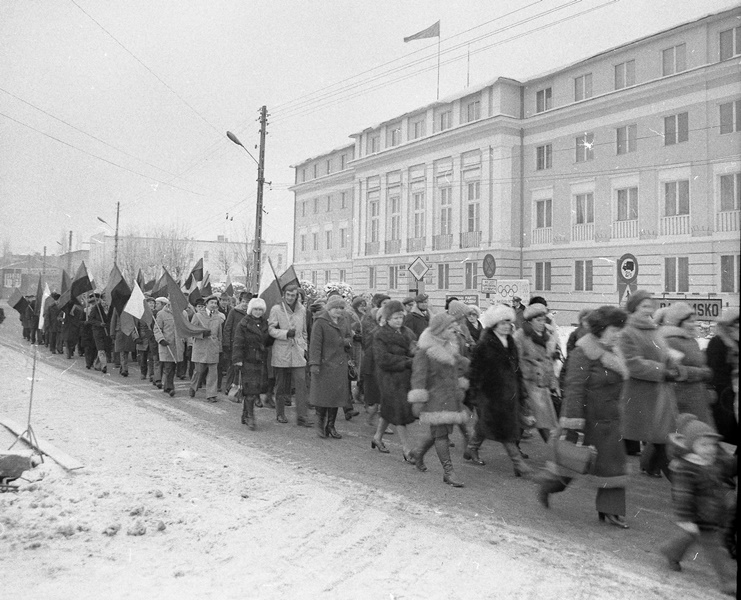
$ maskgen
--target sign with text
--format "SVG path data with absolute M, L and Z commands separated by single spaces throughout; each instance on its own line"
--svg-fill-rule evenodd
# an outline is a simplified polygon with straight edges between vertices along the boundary
M 522 301 L 523 305 L 527 306 L 530 296 L 530 282 L 526 279 L 496 279 L 495 291 L 491 293 L 490 300 L 491 304 L 502 303 L 511 304 L 513 296 L 518 296 Z
M 465 304 L 473 304 L 478 306 L 479 302 L 479 296 L 476 294 L 463 294 L 461 295 L 453 294 L 451 295 L 446 295 L 446 302 L 450 298 L 456 298 Z
M 481 288 L 480 290 L 482 294 L 491 294 L 496 293 L 497 279 L 489 279 L 483 278 L 480 280 L 481 284 Z
M 695 317 L 697 320 L 712 321 L 716 321 L 720 318 L 722 311 L 723 303 L 721 299 L 709 299 L 677 298 L 666 297 L 662 298 L 656 298 L 658 307 L 662 308 L 678 302 L 683 302 L 691 306 L 695 312 Z

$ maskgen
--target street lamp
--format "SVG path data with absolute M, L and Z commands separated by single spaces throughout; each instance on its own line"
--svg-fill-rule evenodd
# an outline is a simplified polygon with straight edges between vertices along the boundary
M 117 202 L 116 218 L 116 222 L 114 242 L 114 266 L 117 265 L 118 243 L 120 206 L 120 202 Z M 110 226 L 105 220 L 98 216 L 97 219 L 101 222 L 109 227 Z

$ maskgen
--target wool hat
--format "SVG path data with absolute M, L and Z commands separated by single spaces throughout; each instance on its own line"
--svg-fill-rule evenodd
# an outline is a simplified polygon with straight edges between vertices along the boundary
M 547 306 L 537 303 L 528 306 L 525 310 L 523 314 L 523 318 L 527 321 L 529 321 L 540 316 L 545 316 L 548 312 Z
M 469 312 L 468 307 L 462 302 L 458 300 L 452 300 L 448 306 L 448 313 L 457 320 L 463 319 Z
M 666 324 L 665 322 L 666 314 L 670 306 L 664 306 L 656 310 L 652 318 L 656 326 L 661 326 Z
M 310 306 L 310 310 L 312 314 L 316 314 L 322 310 L 326 307 L 326 298 L 322 297 L 323 298 L 317 298 Z
M 484 328 L 488 328 L 496 326 L 500 322 L 506 320 L 515 321 L 516 317 L 514 309 L 504 304 L 497 304 L 489 307 L 481 316 L 479 320 Z
M 423 303 L 427 302 L 429 297 L 427 294 L 421 293 L 414 298 L 415 303 Z
M 344 309 L 347 305 L 344 299 L 341 295 L 332 295 L 327 299 L 326 308 L 328 310 L 335 308 L 340 308 Z
M 159 302 L 165 304 L 169 304 L 169 302 L 170 302 L 168 298 L 163 296 L 160 296 L 155 299 L 156 302 Z
M 365 304 L 367 307 L 367 300 L 362 296 L 357 296 L 352 299 L 352 304 L 351 304 L 353 308 L 357 308 L 362 305 Z
M 390 296 L 381 293 L 377 293 L 373 295 L 372 300 L 372 305 L 375 307 L 380 307 L 382 302 L 386 300 L 390 300 Z
M 529 301 L 529 305 L 537 304 L 541 304 L 547 307 L 547 302 L 544 297 L 540 296 L 532 296 Z
M 216 294 L 212 294 L 205 298 L 204 297 L 204 302 L 207 303 L 211 300 L 219 300 L 219 296 Z
M 406 306 L 411 304 L 415 302 L 415 297 L 409 296 L 402 301 L 402 303 L 405 307 Z
M 202 298 L 197 298 L 194 302 L 194 306 L 205 306 L 206 302 L 204 298 L 200 297 Z
M 677 302 L 667 307 L 663 314 L 663 324 L 670 326 L 680 326 L 682 322 L 694 314 L 694 310 L 689 304 L 682 302 Z
M 677 432 L 682 438 L 683 444 L 688 451 L 692 451 L 695 442 L 701 437 L 711 437 L 717 439 L 723 438 L 711 426 L 699 420 L 694 414 L 686 413 L 682 413 L 677 418 Z
M 641 302 L 647 299 L 651 299 L 652 295 L 648 291 L 644 290 L 638 290 L 629 297 L 626 303 L 626 311 L 631 314 L 635 312 Z
M 402 303 L 397 300 L 392 300 L 382 307 L 382 311 L 384 318 L 388 321 L 392 315 L 398 312 L 406 313 Z
M 455 318 L 448 313 L 442 312 L 433 316 L 429 322 L 428 329 L 433 336 L 440 337 L 448 327 L 455 322 Z
M 513 295 L 512 300 L 515 301 L 521 302 L 522 300 L 522 298 L 518 296 L 514 296 Z
M 252 316 L 253 310 L 261 308 L 265 311 L 266 309 L 266 303 L 262 298 L 256 297 L 250 300 L 247 307 L 247 314 Z

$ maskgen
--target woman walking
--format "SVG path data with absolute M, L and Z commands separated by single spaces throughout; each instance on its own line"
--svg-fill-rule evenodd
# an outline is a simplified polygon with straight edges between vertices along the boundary
M 620 400 L 624 383 L 629 377 L 628 367 L 617 346 L 617 338 L 627 319 L 627 314 L 619 308 L 603 305 L 586 316 L 589 332 L 581 337 L 569 355 L 565 380 L 563 409 L 560 425 L 567 434 L 567 440 L 576 441 L 581 433 L 584 445 L 594 445 L 597 450 L 596 464 L 589 478 L 597 487 L 596 503 L 599 519 L 621 528 L 629 528 L 624 519 L 626 512 L 626 486 L 627 478 L 625 449 L 621 439 Z M 538 500 L 548 509 L 550 494 L 563 491 L 571 481 L 571 476 L 553 461 L 549 461 L 539 487 Z
M 383 435 L 389 424 L 395 425 L 401 441 L 404 460 L 408 462 L 411 446 L 406 426 L 414 422 L 416 418 L 406 398 L 411 386 L 412 364 L 416 342 L 414 333 L 408 328 L 403 326 L 405 311 L 403 305 L 398 301 L 390 301 L 381 308 L 385 324 L 374 331 L 373 348 L 373 356 L 375 364 L 375 373 L 380 393 L 380 417 L 371 446 L 383 453 L 389 452 L 383 442 Z
M 348 384 L 348 353 L 352 348 L 352 339 L 346 336 L 347 330 L 341 320 L 345 307 L 345 302 L 340 296 L 332 296 L 326 304 L 326 309 L 319 313 L 313 322 L 309 347 L 309 364 L 311 376 L 309 404 L 315 407 L 318 418 L 316 425 L 319 437 L 339 439 L 343 436 L 336 431 L 335 425 L 338 409 L 347 404 Z
M 450 454 L 449 436 L 453 431 L 454 425 L 463 425 L 468 421 L 469 413 L 464 409 L 463 400 L 469 383 L 467 378 L 458 376 L 460 372 L 467 370 L 470 361 L 459 353 L 455 318 L 451 314 L 442 313 L 434 316 L 420 337 L 413 363 L 411 389 L 408 394 L 408 400 L 419 414 L 421 424 L 429 426 L 429 433 L 413 452 L 411 457 L 419 470 L 425 471 L 424 456 L 433 444 L 444 471 L 443 482 L 454 487 L 464 487 L 463 483 L 458 480 L 454 472 Z
M 738 388 L 739 351 L 739 308 L 730 308 L 724 310 L 720 320 L 716 327 L 716 334 L 710 341 L 707 348 L 707 361 L 713 372 L 712 385 L 717 397 L 717 401 L 713 406 L 713 412 L 718 431 L 724 438 L 724 442 L 734 445 L 738 445 L 738 414 L 736 400 Z
M 246 314 L 239 322 L 234 335 L 232 356 L 233 366 L 239 370 L 243 394 L 243 410 L 240 423 L 247 425 L 248 429 L 255 430 L 254 406 L 260 394 L 266 392 L 267 384 L 267 350 L 266 346 L 269 336 L 267 320 L 265 316 L 266 308 L 265 301 L 261 298 L 252 298 L 247 305 Z

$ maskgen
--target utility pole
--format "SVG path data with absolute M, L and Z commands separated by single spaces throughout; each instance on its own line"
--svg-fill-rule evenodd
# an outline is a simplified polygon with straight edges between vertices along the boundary
M 254 263 L 252 288 L 255 295 L 259 293 L 261 262 L 262 240 L 263 202 L 264 170 L 265 148 L 265 144 L 267 121 L 267 108 L 263 105 L 260 110 L 260 141 L 258 165 L 257 193 L 256 210 L 254 251 Z
M 42 277 L 45 277 L 46 264 L 47 248 L 45 245 L 43 248 L 43 252 L 42 273 Z
M 72 239 L 73 233 L 70 229 L 69 234 L 68 253 L 67 270 L 69 275 L 72 276 L 71 270 L 72 260 L 71 247 L 72 249 Z
M 118 244 L 119 238 L 119 220 L 120 206 L 120 202 L 117 202 L 116 222 L 114 242 L 114 266 L 117 266 Z

